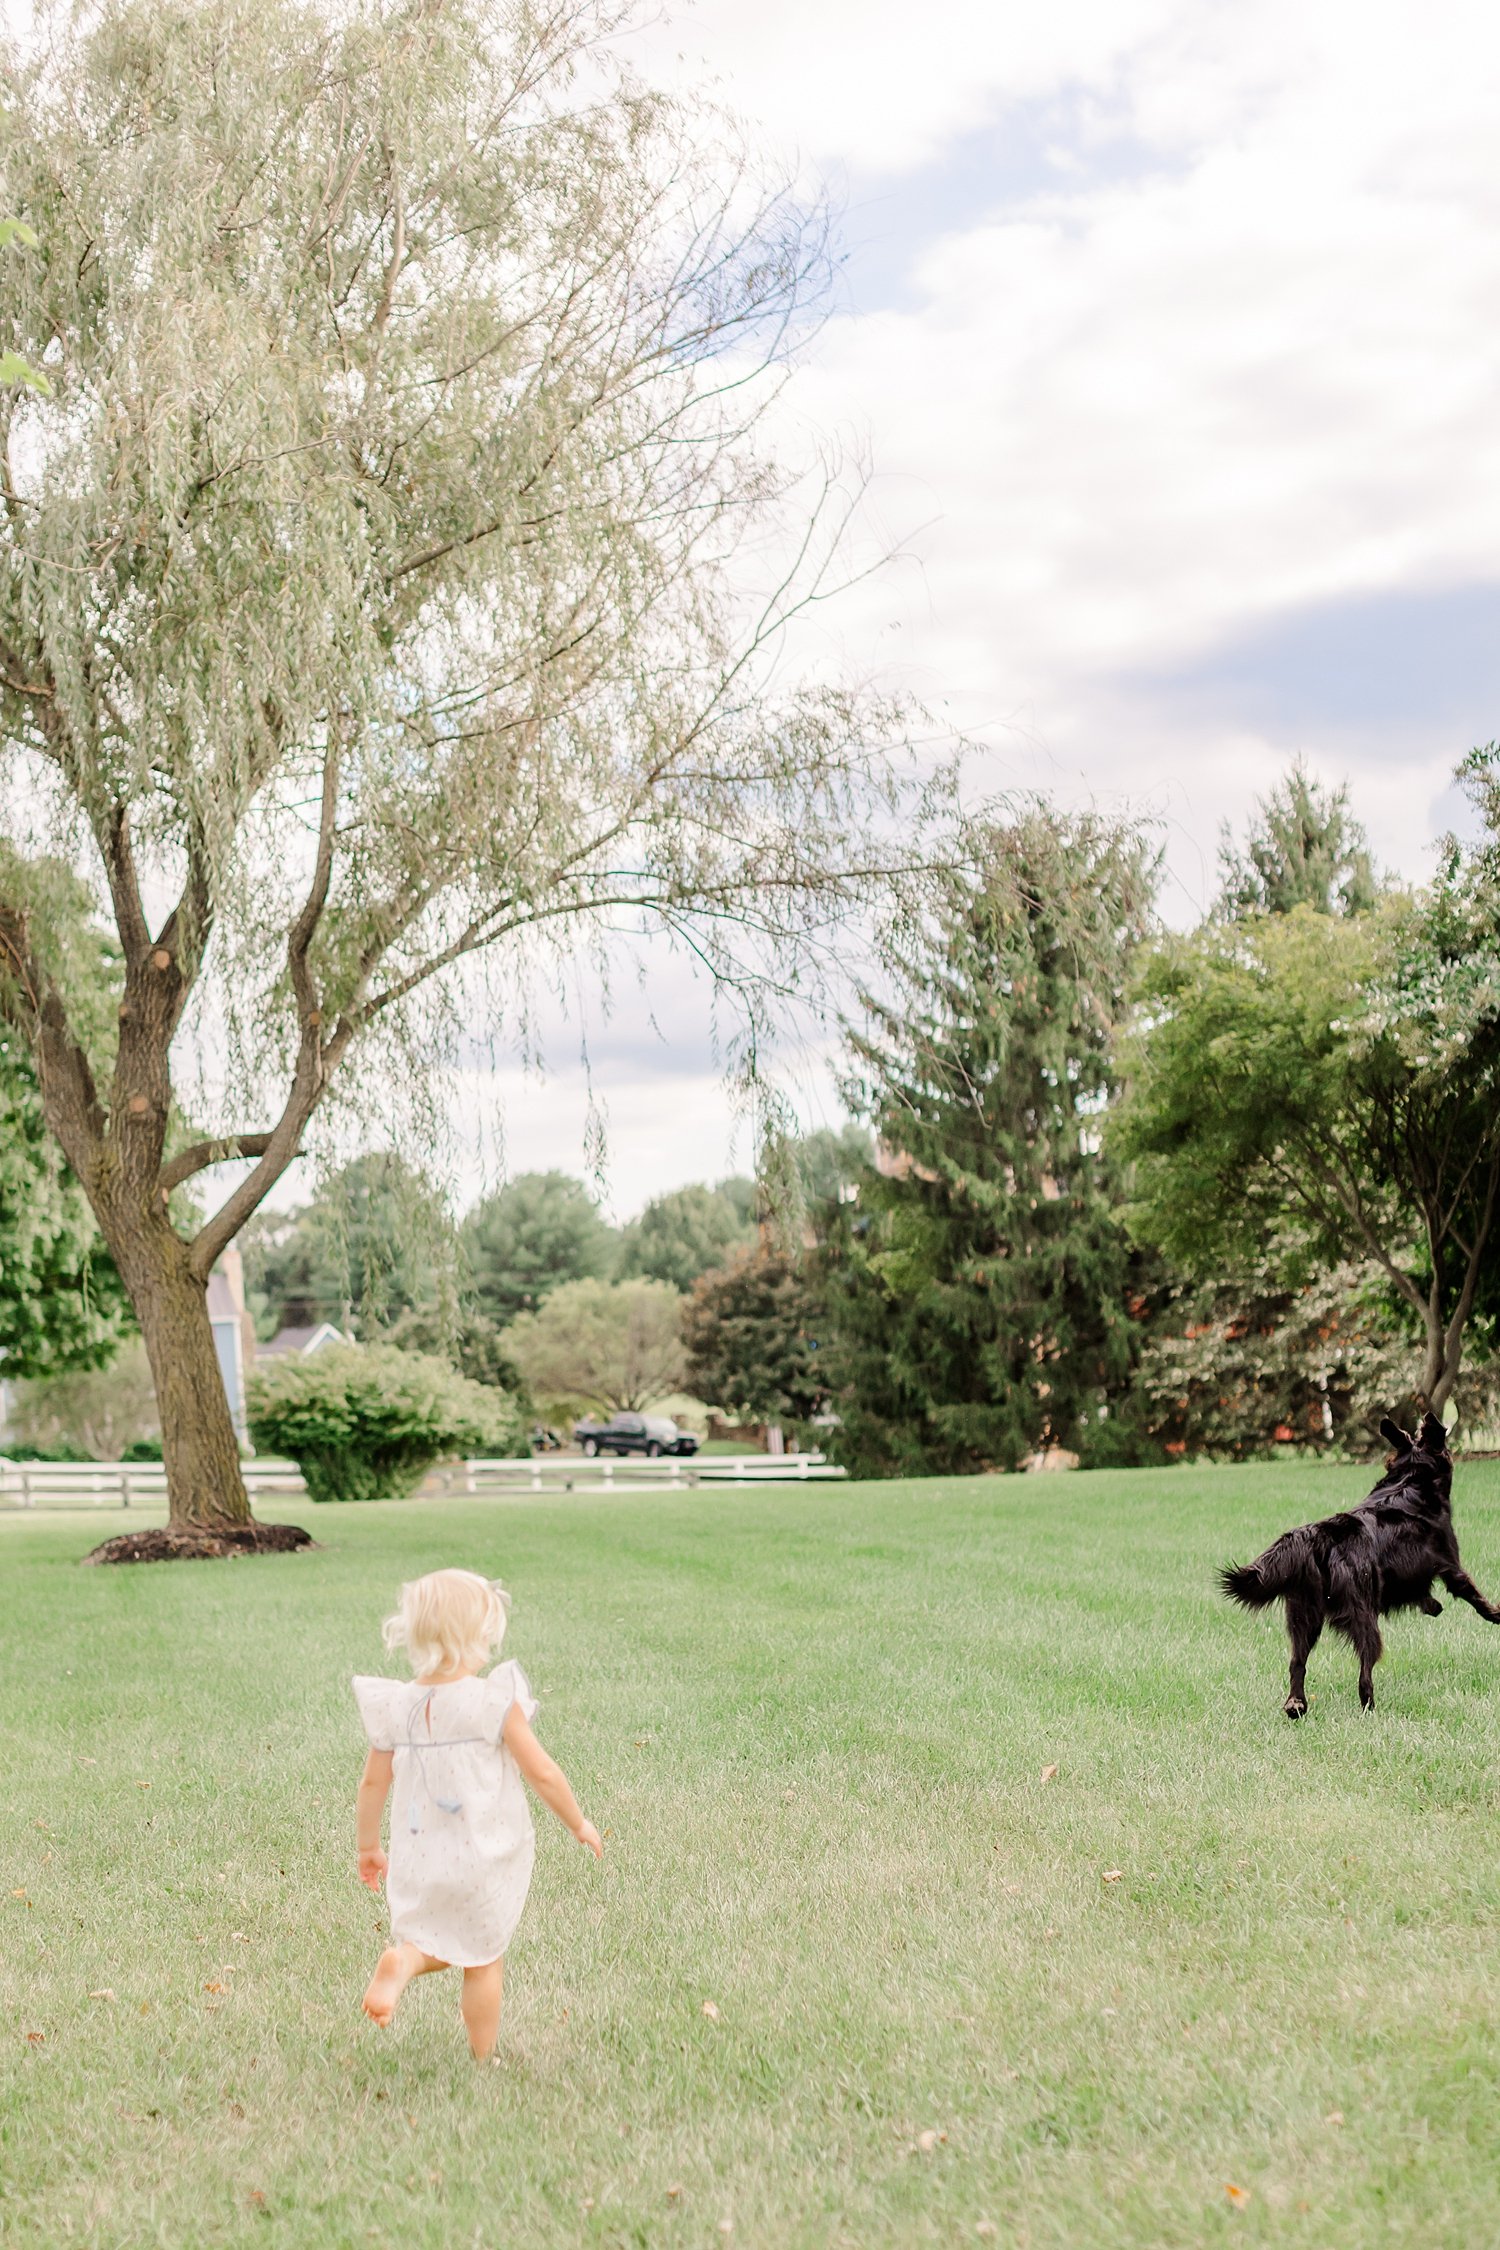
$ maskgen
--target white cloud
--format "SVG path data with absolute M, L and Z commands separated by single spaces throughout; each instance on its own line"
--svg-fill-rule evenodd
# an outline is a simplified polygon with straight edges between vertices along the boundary
M 953 137 L 983 122 L 998 98 L 1027 100 L 1069 83 L 1107 90 L 1124 57 L 1172 21 L 1172 0 L 1069 0 L 1071 4 L 1001 9 L 978 0 L 931 0 L 918 11 L 902 0 L 703 0 L 670 9 L 640 43 L 651 71 L 715 89 L 738 110 L 817 162 L 885 173 L 904 172 L 933 159 Z
M 853 596 L 812 649 L 907 684 L 993 745 L 992 780 L 1153 808 L 1164 821 L 1173 872 L 1168 909 L 1186 918 L 1210 893 L 1219 821 L 1240 816 L 1297 750 L 1334 779 L 1349 774 L 1381 858 L 1420 875 L 1455 757 L 1489 732 L 1485 681 L 1455 701 L 1412 633 L 1385 661 L 1408 671 L 1388 721 L 1335 634 L 1310 699 L 1277 636 L 1278 620 L 1331 617 L 1373 601 L 1402 643 L 1402 605 L 1500 577 L 1493 527 L 1500 516 L 1500 178 L 1493 161 L 1500 30 L 1472 6 L 1266 0 L 1235 10 L 1204 0 L 1060 0 L 1026 11 L 935 0 L 917 12 L 893 0 L 702 0 L 642 43 L 648 65 L 715 88 L 760 124 L 769 143 L 847 187 L 855 252 L 846 314 L 831 321 L 788 403 L 805 425 L 867 433 L 878 474 L 869 519 L 911 556 Z M 711 1081 L 662 1112 L 646 1067 L 608 1083 L 619 1192 L 631 1202 L 679 1162 L 700 1176 L 720 1163 Z M 1214 697 L 1214 663 L 1242 644 L 1285 697 Z
M 1303 606 L 1500 578 L 1493 531 L 1500 497 L 1500 241 L 1493 148 L 1500 35 L 1470 8 L 1174 8 L 1136 13 L 1054 5 L 1043 41 L 1017 45 L 1013 25 L 940 5 L 924 12 L 919 54 L 909 18 L 820 7 L 800 49 L 794 14 L 718 1 L 726 53 L 759 42 L 739 81 L 789 139 L 818 128 L 824 158 L 869 160 L 884 131 L 865 131 L 911 88 L 912 130 L 889 141 L 893 166 L 972 120 L 976 101 L 996 115 L 996 208 L 976 207 L 925 250 L 898 307 L 854 312 L 830 325 L 795 395 L 809 421 L 867 427 L 880 473 L 879 508 L 897 533 L 935 517 L 915 541 L 922 563 L 861 596 L 862 628 L 844 635 L 1001 745 L 1003 774 L 1131 792 L 1162 805 L 1183 830 L 1178 873 L 1207 864 L 1220 816 L 1239 813 L 1295 748 L 1339 771 L 1349 767 L 1383 855 L 1418 873 L 1431 805 L 1467 740 L 1448 737 L 1445 708 L 1365 747 L 1352 724 L 1257 732 L 1194 701 L 1175 709 L 1164 675 Z M 1037 192 L 1002 201 L 1006 103 L 1072 95 L 1092 83 L 1133 152 L 1123 176 L 1093 184 L 1086 108 L 1059 108 L 1075 136 Z M 845 38 L 866 120 L 852 118 L 833 57 Z

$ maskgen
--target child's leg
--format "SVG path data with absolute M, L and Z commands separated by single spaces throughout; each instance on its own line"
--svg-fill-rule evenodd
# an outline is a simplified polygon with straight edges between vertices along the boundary
M 501 2009 L 503 1978 L 503 1957 L 479 1967 L 466 1967 L 463 1972 L 461 2009 L 473 2055 L 482 2060 L 490 2056 L 496 2042 Z
M 445 1969 L 450 1964 L 426 1954 L 410 1942 L 402 1941 L 387 1948 L 383 1953 L 362 2001 L 364 2012 L 382 2027 L 389 2026 L 398 2002 L 408 1983 L 417 1976 Z

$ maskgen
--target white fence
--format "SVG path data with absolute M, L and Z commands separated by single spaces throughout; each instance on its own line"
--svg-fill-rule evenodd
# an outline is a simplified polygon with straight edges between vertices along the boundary
M 731 1455 L 582 1457 L 565 1454 L 538 1455 L 527 1459 L 478 1459 L 452 1464 L 435 1472 L 428 1487 L 465 1494 L 512 1489 L 561 1491 L 635 1488 L 691 1488 L 709 1484 L 791 1482 L 843 1478 L 847 1471 L 817 1453 Z
M 844 1478 L 846 1471 L 817 1453 L 779 1455 L 587 1458 L 563 1454 L 516 1459 L 477 1459 L 443 1465 L 432 1472 L 422 1490 L 428 1497 L 506 1491 L 605 1491 L 625 1489 L 687 1489 L 706 1485 L 801 1482 Z M 17 1463 L 0 1456 L 0 1506 L 12 1508 L 163 1506 L 166 1498 L 165 1471 L 160 1463 Z M 299 1472 L 290 1463 L 246 1461 L 241 1465 L 252 1502 L 262 1496 L 300 1494 L 305 1489 Z
M 69 1463 L 13 1461 L 0 1456 L 0 1504 L 12 1507 L 59 1506 L 129 1507 L 166 1505 L 166 1479 L 163 1464 L 150 1462 L 112 1463 Z M 241 1466 L 252 1502 L 260 1495 L 302 1493 L 305 1488 L 300 1474 L 291 1463 L 246 1461 Z

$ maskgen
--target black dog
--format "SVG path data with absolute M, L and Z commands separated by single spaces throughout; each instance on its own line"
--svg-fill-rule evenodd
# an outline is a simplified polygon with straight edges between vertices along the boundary
M 1359 1693 L 1363 1708 L 1374 1709 L 1373 1667 L 1383 1653 L 1378 1617 L 1402 1608 L 1416 1608 L 1431 1617 L 1442 1613 L 1430 1590 L 1434 1576 L 1488 1621 L 1500 1623 L 1500 1609 L 1488 1602 L 1461 1566 L 1451 1513 L 1452 1464 L 1441 1419 L 1427 1412 L 1415 1438 L 1387 1418 L 1379 1428 L 1392 1447 L 1385 1473 L 1369 1496 L 1355 1508 L 1285 1533 L 1251 1565 L 1225 1568 L 1220 1575 L 1224 1593 L 1253 1611 L 1283 1599 L 1291 1647 L 1290 1686 L 1284 1709 L 1293 1720 L 1306 1715 L 1305 1667 L 1326 1621 L 1351 1642 L 1360 1660 Z

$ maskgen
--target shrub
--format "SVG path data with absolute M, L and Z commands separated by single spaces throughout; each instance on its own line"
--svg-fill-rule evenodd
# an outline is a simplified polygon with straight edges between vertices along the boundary
M 290 1357 L 252 1375 L 248 1388 L 249 1428 L 256 1446 L 294 1459 L 302 1471 L 310 1496 L 316 1501 L 359 1501 L 408 1496 L 434 1462 L 448 1455 L 476 1452 L 522 1454 L 528 1450 L 517 1404 L 504 1393 L 467 1381 L 440 1359 L 392 1347 L 329 1347 L 307 1358 Z

